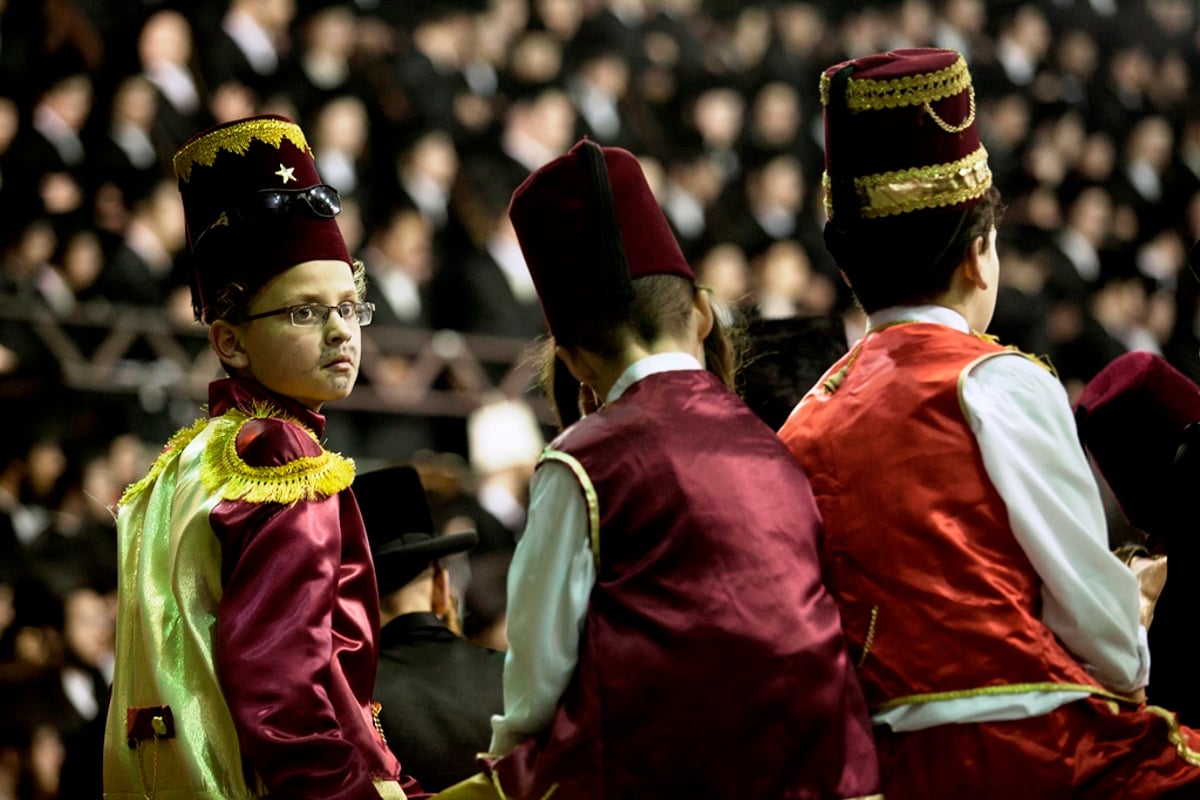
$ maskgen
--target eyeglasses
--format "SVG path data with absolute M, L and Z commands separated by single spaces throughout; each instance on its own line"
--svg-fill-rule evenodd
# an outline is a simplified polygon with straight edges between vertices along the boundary
M 323 219 L 332 219 L 342 212 L 341 196 L 334 187 L 326 184 L 319 184 L 303 189 L 268 189 L 256 191 L 235 206 L 221 213 L 213 223 L 196 237 L 195 244 L 213 228 L 260 220 L 269 215 L 289 213 L 306 210 L 312 216 Z
M 326 324 L 332 312 L 336 311 L 342 320 L 362 326 L 371 324 L 375 307 L 373 303 L 347 301 L 337 305 L 329 305 L 318 303 L 308 303 L 279 308 L 243 317 L 243 321 L 249 321 L 277 315 L 288 315 L 292 326 L 303 328 L 319 327 Z

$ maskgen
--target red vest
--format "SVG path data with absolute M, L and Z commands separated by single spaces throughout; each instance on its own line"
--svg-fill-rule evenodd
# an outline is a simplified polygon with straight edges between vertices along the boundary
M 903 323 L 873 332 L 826 374 L 834 377 L 810 391 L 785 424 L 779 434 L 810 477 L 826 529 L 826 582 L 837 601 L 868 704 L 873 711 L 914 695 L 1008 690 L 1054 688 L 1043 684 L 1097 685 L 1039 618 L 1041 582 L 1012 533 L 1004 503 L 989 480 L 977 444 L 960 405 L 959 382 L 966 369 L 980 358 L 1009 357 L 1000 346 L 937 324 Z
M 877 766 L 865 706 L 846 651 L 835 604 L 821 585 L 818 560 L 820 524 L 806 479 L 772 432 L 711 374 L 696 370 L 655 374 L 636 383 L 619 400 L 567 430 L 550 447 L 586 474 L 580 485 L 598 517 L 598 572 L 581 638 L 577 669 L 548 732 L 522 745 L 495 767 L 507 796 L 539 799 L 556 783 L 556 796 L 575 798 L 683 797 L 696 798 L 844 798 L 878 792 Z

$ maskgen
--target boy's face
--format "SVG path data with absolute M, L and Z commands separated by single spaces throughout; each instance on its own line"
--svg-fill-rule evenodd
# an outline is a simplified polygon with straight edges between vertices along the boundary
M 234 364 L 269 390 L 293 399 L 318 412 L 324 402 L 348 397 L 356 380 L 360 360 L 361 328 L 355 319 L 343 320 L 336 311 L 331 311 L 325 323 L 312 327 L 295 327 L 286 312 L 242 322 L 234 327 L 244 362 Z M 306 303 L 334 306 L 359 300 L 351 270 L 345 262 L 332 260 L 302 262 L 276 276 L 254 297 L 246 310 L 247 316 Z

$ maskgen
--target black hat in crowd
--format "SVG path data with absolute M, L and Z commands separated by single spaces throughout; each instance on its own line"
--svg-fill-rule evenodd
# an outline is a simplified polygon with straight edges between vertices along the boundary
M 472 531 L 443 535 L 436 534 L 427 497 L 417 471 L 409 466 L 395 466 L 357 475 L 352 486 L 365 524 L 375 567 L 380 597 L 396 591 L 420 575 L 435 561 L 446 556 L 474 548 L 478 541 L 477 533 Z

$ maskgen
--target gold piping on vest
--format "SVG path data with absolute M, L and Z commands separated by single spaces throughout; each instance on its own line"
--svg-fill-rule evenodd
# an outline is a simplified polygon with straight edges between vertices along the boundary
M 582 464 L 575 458 L 569 454 L 559 450 L 545 449 L 539 459 L 539 463 L 546 461 L 555 461 L 561 463 L 570 469 L 575 476 L 583 493 L 588 512 L 589 542 L 597 570 L 600 565 L 600 515 L 597 495 L 594 486 Z
M 1053 682 L 1036 682 L 987 686 L 968 689 L 912 695 L 896 698 L 883 702 L 873 709 L 871 713 L 878 713 L 906 705 L 918 705 L 942 701 L 964 699 L 976 697 L 995 696 L 1030 693 L 1065 692 L 1077 692 L 1103 698 L 1120 703 L 1133 704 L 1137 702 L 1129 698 L 1091 685 Z
M 173 163 L 176 176 L 185 183 L 190 180 L 191 170 L 194 165 L 212 166 L 219 152 L 226 151 L 240 156 L 245 154 L 252 142 L 261 141 L 279 150 L 284 139 L 288 139 L 303 152 L 312 152 L 303 132 L 298 125 L 278 119 L 255 119 L 217 130 L 202 136 L 181 148 L 174 156 Z

